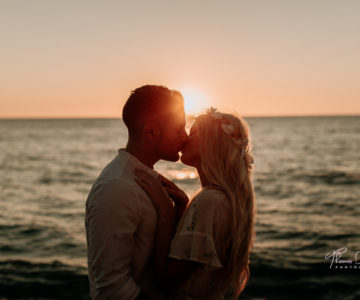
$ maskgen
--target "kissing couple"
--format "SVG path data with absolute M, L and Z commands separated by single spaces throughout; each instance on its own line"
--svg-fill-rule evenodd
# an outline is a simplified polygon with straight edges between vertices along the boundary
M 188 136 L 185 130 L 184 100 L 180 92 L 162 86 L 146 85 L 132 91 L 123 109 L 122 118 L 128 130 L 128 143 L 103 170 L 90 190 L 86 203 L 85 221 L 87 244 L 88 272 L 92 300 L 109 299 L 213 299 L 236 298 L 244 289 L 249 279 L 249 260 L 254 238 L 255 197 L 251 178 L 253 158 L 250 152 L 249 132 L 246 124 L 242 119 L 230 114 L 221 113 L 212 108 L 195 119 Z M 153 169 L 154 164 L 160 160 L 176 162 L 179 158 L 182 151 L 181 162 L 196 168 L 201 182 L 201 188 L 191 201 L 179 187 Z

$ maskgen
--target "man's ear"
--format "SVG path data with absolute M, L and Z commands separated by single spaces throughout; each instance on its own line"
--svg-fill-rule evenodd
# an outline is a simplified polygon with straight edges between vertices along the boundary
M 145 124 L 143 128 L 143 133 L 146 140 L 147 141 L 151 143 L 157 142 L 160 136 L 160 128 L 156 123 L 152 122 L 149 122 Z

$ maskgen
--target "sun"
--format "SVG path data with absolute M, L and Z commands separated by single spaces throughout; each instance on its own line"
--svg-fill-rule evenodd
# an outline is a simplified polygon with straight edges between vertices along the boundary
M 184 98 L 185 113 L 188 115 L 191 115 L 199 113 L 204 109 L 208 107 L 209 107 L 209 103 L 208 99 L 205 94 L 198 90 L 191 88 L 185 88 L 180 90 Z

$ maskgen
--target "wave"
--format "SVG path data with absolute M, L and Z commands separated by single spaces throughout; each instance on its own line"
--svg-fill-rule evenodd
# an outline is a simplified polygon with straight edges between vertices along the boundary
M 269 183 L 273 184 L 276 183 L 282 186 L 285 178 L 285 182 L 294 182 L 303 181 L 311 183 L 323 183 L 331 185 L 353 185 L 360 184 L 360 174 L 355 172 L 333 171 L 324 170 L 322 171 L 312 171 L 308 173 L 301 173 L 296 169 L 288 169 L 279 171 L 273 170 L 270 172 L 263 172 L 255 173 L 254 178 L 255 180 L 260 186 L 264 184 Z
M 312 183 L 323 183 L 331 185 L 355 185 L 360 184 L 360 174 L 356 173 L 345 172 L 337 171 L 331 171 L 327 172 L 316 172 L 305 174 L 298 174 L 293 177 L 294 180 L 301 180 Z
M 56 183 L 63 184 L 86 184 L 88 185 L 93 184 L 96 178 L 93 178 L 85 175 L 81 173 L 69 173 L 67 174 L 59 174 L 54 176 L 50 175 L 44 175 L 39 178 L 37 182 L 37 183 L 47 185 L 58 184 Z

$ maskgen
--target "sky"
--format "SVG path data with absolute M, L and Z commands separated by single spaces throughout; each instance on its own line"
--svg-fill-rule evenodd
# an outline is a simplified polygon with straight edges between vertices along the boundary
M 206 1 L 199 0 L 165 1 L 80 1 L 0 0 L 0 118 L 59 118 L 92 117 L 120 118 L 123 105 L 132 90 L 144 84 L 161 84 L 180 91 L 185 97 L 187 113 L 194 113 L 205 107 L 214 106 L 221 110 L 234 111 L 244 116 L 341 115 L 360 115 L 360 0 L 310 0 L 294 1 L 290 0 Z

